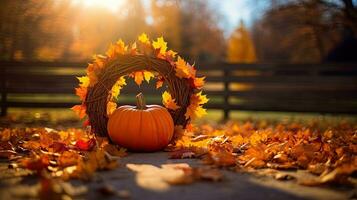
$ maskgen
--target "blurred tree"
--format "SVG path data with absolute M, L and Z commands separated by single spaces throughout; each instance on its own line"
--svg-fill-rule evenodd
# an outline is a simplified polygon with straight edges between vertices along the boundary
M 223 58 L 225 51 L 225 41 L 223 36 L 223 32 L 218 25 L 219 16 L 216 10 L 213 10 L 205 0 L 151 0 L 151 13 L 152 21 L 151 28 L 153 28 L 152 35 L 159 36 L 163 35 L 169 43 L 171 48 L 173 48 L 186 58 L 190 59 L 190 62 L 197 61 L 215 61 L 220 60 Z
M 14 59 L 42 59 L 44 58 L 52 60 L 60 57 L 69 42 L 68 37 L 71 33 L 71 30 L 66 20 L 68 20 L 66 11 L 70 4 L 68 0 L 60 1 L 34 0 L 23 1 L 19 0 L 2 0 L 0 3 L 0 53 L 1 59 L 9 60 Z
M 125 42 L 130 42 L 134 41 L 137 37 L 139 35 L 142 33 L 147 31 L 147 25 L 145 20 L 146 16 L 146 13 L 141 0 L 123 0 L 126 1 L 122 4 L 126 6 L 121 6 L 116 15 L 119 16 L 119 20 L 121 20 L 116 24 L 113 25 L 116 26 L 117 30 L 117 34 L 115 35 L 115 39 L 122 38 Z
M 256 62 L 256 57 L 255 48 L 248 31 L 247 30 L 244 25 L 243 21 L 241 21 L 239 27 L 237 27 L 230 37 L 228 41 L 227 57 L 227 61 L 230 62 L 251 63 Z
M 213 61 L 222 59 L 225 49 L 225 44 L 222 30 L 218 27 L 219 16 L 206 0 L 172 0 L 168 1 L 160 0 L 149 2 L 151 6 L 143 6 L 143 0 L 124 0 L 123 6 L 116 13 L 107 8 L 95 5 L 85 6 L 83 2 L 70 0 L 30 0 L 26 1 L 20 0 L 1 0 L 0 5 L 0 59 L 19 59 L 28 60 L 32 59 L 47 60 L 81 60 L 90 58 L 93 54 L 105 51 L 109 44 L 120 38 L 127 42 L 135 40 L 137 36 L 143 32 L 148 32 L 153 36 L 163 36 L 168 40 L 170 47 L 178 51 L 191 60 Z
M 73 38 L 73 42 L 70 49 L 71 53 L 71 60 L 82 60 L 90 58 L 93 55 L 99 52 L 104 52 L 110 43 L 115 41 L 117 36 L 117 32 L 119 21 L 118 17 L 113 13 L 108 11 L 104 8 L 93 7 L 91 8 L 86 8 L 85 10 L 81 10 L 77 13 L 78 17 L 76 21 L 72 22 L 74 27 Z
M 180 2 L 181 18 L 181 24 L 182 52 L 179 52 L 182 54 L 192 62 L 197 61 L 213 62 L 214 61 L 223 60 L 225 52 L 226 46 L 224 37 L 223 32 L 218 24 L 220 17 L 215 9 L 214 11 L 205 0 L 185 0 Z
M 82 60 L 90 58 L 91 56 L 100 52 L 105 52 L 110 43 L 115 43 L 120 38 L 127 42 L 131 42 L 135 40 L 138 35 L 146 31 L 147 27 L 145 21 L 145 13 L 140 0 L 127 0 L 122 8 L 120 8 L 118 13 L 109 12 L 106 8 L 96 7 L 90 7 L 82 10 L 78 13 L 78 20 L 74 22 L 74 40 L 71 49 L 72 60 Z
M 356 6 L 352 0 L 338 0 L 334 1 L 324 0 L 296 0 L 286 1 L 272 0 L 271 7 L 265 14 L 263 18 L 255 23 L 253 30 L 253 37 L 255 42 L 259 60 L 266 61 L 303 62 L 316 62 L 323 61 L 327 55 L 343 38 L 342 33 L 347 29 L 351 30 L 356 36 L 357 26 L 357 10 Z
M 181 25 L 180 27 L 181 13 L 180 8 L 178 2 L 174 1 L 160 0 L 151 0 L 151 11 L 152 23 L 150 20 L 151 26 L 151 34 L 157 36 L 164 36 L 168 42 L 171 48 L 177 51 L 181 51 Z

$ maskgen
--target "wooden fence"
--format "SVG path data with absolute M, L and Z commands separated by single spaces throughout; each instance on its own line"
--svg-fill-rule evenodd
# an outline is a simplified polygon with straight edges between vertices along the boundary
M 229 111 L 234 110 L 270 111 L 299 112 L 338 113 L 357 114 L 357 64 L 238 64 L 216 63 L 214 64 L 199 64 L 199 74 L 207 76 L 206 81 L 205 92 L 211 100 L 205 108 L 224 110 L 224 118 L 229 118 Z M 1 115 L 6 115 L 8 107 L 47 107 L 51 108 L 70 107 L 79 102 L 73 101 L 51 101 L 51 95 L 74 94 L 74 88 L 78 83 L 76 77 L 84 74 L 86 63 L 72 62 L 0 62 L 0 69 Z M 144 84 L 139 88 L 130 82 L 123 90 L 123 94 L 130 94 L 138 90 L 150 95 L 160 95 L 162 91 L 157 92 L 154 88 Z M 42 102 L 32 101 L 25 98 L 29 94 L 45 94 L 49 95 L 49 100 Z M 22 99 L 13 100 L 10 95 L 26 95 Z M 135 101 L 123 101 L 122 104 L 132 103 Z

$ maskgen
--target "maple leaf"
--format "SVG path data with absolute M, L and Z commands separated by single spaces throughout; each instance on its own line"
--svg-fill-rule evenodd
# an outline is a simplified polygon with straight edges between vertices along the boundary
M 112 156 L 123 157 L 127 155 L 126 149 L 118 147 L 118 146 L 111 144 L 106 144 L 103 148 L 104 150 Z
M 93 58 L 94 62 L 93 60 L 93 64 L 97 67 L 94 68 L 100 69 L 103 68 L 105 63 L 106 57 L 102 55 L 98 54 L 99 55 L 94 55 Z
M 162 99 L 163 99 L 162 101 L 164 106 L 169 109 L 174 110 L 176 110 L 181 107 L 177 105 L 175 101 L 175 99 L 173 99 L 170 93 L 166 91 L 162 94 Z
M 204 86 L 205 80 L 204 82 L 205 77 L 200 77 L 202 78 L 194 78 L 194 88 L 199 89 L 200 89 Z
M 153 41 L 152 44 L 155 49 L 160 49 L 160 54 L 164 54 L 163 55 L 166 53 L 167 47 L 167 42 L 165 42 L 163 37 L 159 37 L 158 39 L 157 37 L 157 41 Z
M 120 93 L 120 91 L 123 87 L 124 86 L 126 85 L 126 81 L 124 76 L 121 76 L 118 81 L 114 84 L 112 88 L 111 93 L 113 97 L 117 97 Z
M 232 153 L 223 151 L 225 152 L 212 152 L 208 155 L 210 155 L 212 160 L 213 160 L 215 165 L 220 166 L 231 166 L 236 164 L 236 158 Z
M 202 91 L 198 93 L 196 93 L 191 95 L 190 101 L 190 105 L 187 108 L 185 115 L 186 119 L 192 119 L 199 118 L 206 114 L 207 114 L 206 109 L 202 108 L 202 106 L 200 105 L 207 103 L 208 101 L 208 97 L 207 99 L 206 95 L 202 95 Z
M 191 120 L 198 118 L 199 118 L 207 114 L 207 113 L 206 109 L 202 108 L 202 106 L 192 105 L 191 105 L 187 107 L 187 110 L 185 114 L 186 119 L 193 119 Z
M 80 119 L 84 118 L 86 114 L 86 106 L 84 105 L 76 105 L 71 108 L 77 115 L 78 115 Z
M 84 101 L 87 95 L 87 87 L 78 87 L 80 88 L 75 88 L 76 95 L 80 98 L 81 101 Z
M 138 38 L 139 41 L 145 44 L 150 44 L 150 41 L 147 35 L 148 34 L 142 33 Z
M 87 75 L 89 79 L 89 86 L 91 86 L 91 87 L 95 85 L 97 83 L 98 79 L 96 74 L 97 66 L 98 65 L 93 64 L 88 64 L 88 66 L 86 70 Z
M 123 41 L 123 39 L 122 41 L 121 39 L 117 41 L 116 44 L 116 53 L 121 54 L 125 54 L 125 51 L 126 53 L 128 47 L 127 47 Z
M 110 58 L 112 58 L 116 56 L 116 51 L 115 48 L 117 47 L 112 44 L 110 44 L 110 45 L 107 51 L 106 50 L 106 55 Z
M 144 76 L 143 71 L 138 71 L 133 73 L 135 83 L 140 86 L 144 79 Z
M 180 78 L 191 78 L 195 77 L 196 73 L 196 71 L 193 66 L 189 65 L 186 61 L 179 56 L 176 62 L 175 63 L 175 69 L 176 73 L 175 75 Z
M 200 93 L 196 93 L 191 96 L 190 103 L 195 103 L 193 104 L 201 105 L 207 103 L 209 100 L 206 95 L 202 95 L 202 91 L 198 92 Z
M 148 71 L 143 71 L 144 78 L 147 82 L 148 84 L 150 80 L 150 79 L 154 77 L 154 74 L 152 72 Z
M 170 50 L 166 52 L 165 58 L 168 62 L 172 63 L 175 58 L 176 58 L 177 52 Z
M 129 51 L 130 55 L 137 55 L 138 53 L 137 45 L 135 41 L 131 46 L 130 49 L 130 53 Z
M 80 87 L 88 87 L 90 82 L 89 79 L 89 77 L 87 76 L 80 76 L 82 77 L 77 77 L 77 79 L 78 79 L 80 83 Z
M 156 89 L 158 89 L 162 87 L 164 82 L 163 80 L 157 80 L 156 85 Z
M 117 104 L 114 102 L 109 101 L 107 104 L 107 114 L 108 116 L 112 114 L 116 109 L 117 108 Z

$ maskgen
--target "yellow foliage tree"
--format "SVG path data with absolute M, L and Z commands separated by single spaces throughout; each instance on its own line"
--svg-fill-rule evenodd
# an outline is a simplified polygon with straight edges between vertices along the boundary
M 256 62 L 256 54 L 254 45 L 248 31 L 246 29 L 242 20 L 239 27 L 235 29 L 235 30 L 230 37 L 228 41 L 227 57 L 227 61 L 230 62 L 249 63 Z

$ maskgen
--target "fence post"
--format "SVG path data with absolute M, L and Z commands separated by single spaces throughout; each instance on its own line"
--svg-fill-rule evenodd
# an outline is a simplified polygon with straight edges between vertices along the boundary
M 225 69 L 223 70 L 224 74 L 223 73 L 224 77 L 224 103 L 223 107 L 224 115 L 224 120 L 228 120 L 229 118 L 229 79 L 225 79 L 229 76 L 229 70 Z
M 6 116 L 7 112 L 7 98 L 6 81 L 6 65 L 2 65 L 4 66 L 0 66 L 1 79 L 0 83 L 1 97 L 1 116 Z

